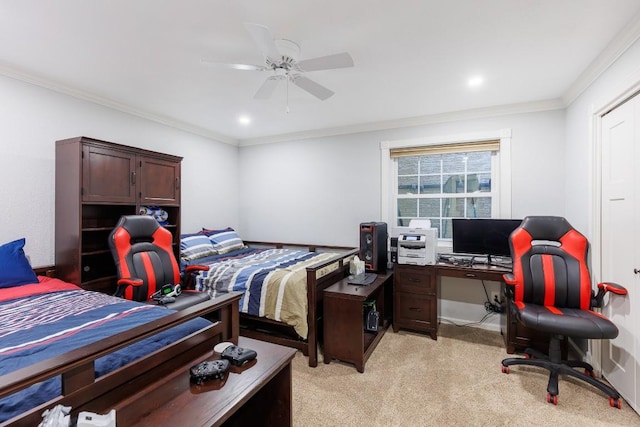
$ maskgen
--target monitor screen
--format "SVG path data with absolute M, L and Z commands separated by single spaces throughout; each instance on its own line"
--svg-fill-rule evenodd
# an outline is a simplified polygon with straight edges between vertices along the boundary
M 509 235 L 521 224 L 522 220 L 512 219 L 460 219 L 452 219 L 453 252 L 457 253 L 487 255 L 501 256 L 510 257 Z

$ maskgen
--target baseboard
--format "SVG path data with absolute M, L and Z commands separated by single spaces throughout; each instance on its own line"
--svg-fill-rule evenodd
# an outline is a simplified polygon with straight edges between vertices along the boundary
M 483 322 L 477 322 L 471 321 L 467 319 L 456 319 L 448 317 L 439 317 L 439 323 L 445 323 L 452 324 L 460 326 L 473 327 L 494 332 L 501 333 L 500 315 L 496 313 L 495 315 L 487 317 Z

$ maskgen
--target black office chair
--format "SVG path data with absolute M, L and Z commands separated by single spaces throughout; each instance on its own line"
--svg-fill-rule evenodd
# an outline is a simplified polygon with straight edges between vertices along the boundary
M 590 275 L 587 264 L 588 240 L 562 217 L 540 216 L 529 216 L 510 236 L 510 242 L 513 265 L 513 272 L 503 276 L 511 297 L 509 301 L 518 319 L 525 327 L 545 332 L 550 334 L 549 354 L 546 355 L 533 349 L 525 349 L 526 358 L 507 358 L 502 361 L 502 372 L 508 373 L 511 365 L 528 365 L 542 367 L 550 371 L 547 389 L 547 402 L 558 405 L 558 376 L 563 373 L 591 384 L 609 396 L 609 402 L 612 407 L 621 408 L 620 395 L 612 387 L 594 378 L 593 367 L 587 362 L 561 359 L 561 343 L 565 336 L 586 339 L 614 339 L 618 334 L 618 328 L 608 319 L 590 308 L 601 307 L 605 293 L 609 291 L 619 295 L 627 295 L 624 287 L 614 283 L 599 283 L 597 295 L 592 291 Z
M 210 299 L 208 293 L 183 289 L 182 285 L 189 285 L 181 282 L 181 277 L 177 261 L 173 253 L 171 232 L 158 224 L 157 220 L 150 216 L 144 215 L 130 215 L 121 217 L 109 237 L 109 244 L 117 269 L 118 278 L 116 296 L 136 301 L 147 302 L 157 302 L 168 308 L 180 310 Z M 188 266 L 186 270 L 187 279 L 192 272 L 209 269 L 205 266 L 196 266 Z

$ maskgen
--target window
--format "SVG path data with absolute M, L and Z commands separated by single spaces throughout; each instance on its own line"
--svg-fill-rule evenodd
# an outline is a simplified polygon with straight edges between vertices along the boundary
M 510 134 L 508 130 L 495 133 L 493 139 L 486 139 L 486 135 L 479 135 L 477 140 L 467 140 L 474 135 L 469 135 L 460 142 L 460 137 L 454 137 L 426 140 L 398 141 L 381 144 L 383 173 L 387 180 L 383 179 L 383 213 L 387 213 L 385 220 L 393 228 L 408 226 L 411 219 L 430 219 L 432 227 L 437 228 L 439 239 L 445 242 L 452 239 L 451 218 L 509 218 L 511 214 L 510 199 L 510 183 L 509 148 Z

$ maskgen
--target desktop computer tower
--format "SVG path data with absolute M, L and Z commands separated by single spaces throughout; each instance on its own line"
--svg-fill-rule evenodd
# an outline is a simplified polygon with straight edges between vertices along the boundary
M 390 240 L 390 253 L 389 251 L 390 258 L 390 262 L 394 264 L 398 262 L 398 237 L 391 237 Z
M 360 244 L 359 255 L 360 259 L 364 261 L 366 270 L 372 272 L 381 272 L 386 270 L 387 264 L 387 224 L 382 222 L 369 222 L 360 224 Z

